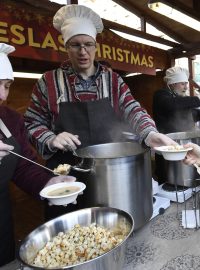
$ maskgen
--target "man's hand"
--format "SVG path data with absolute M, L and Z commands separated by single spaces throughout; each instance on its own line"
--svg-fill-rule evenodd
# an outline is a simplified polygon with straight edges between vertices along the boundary
M 193 148 L 192 150 L 188 151 L 186 156 L 184 160 L 182 161 L 187 165 L 191 165 L 195 163 L 198 163 L 196 164 L 200 165 L 200 147 L 196 144 L 192 143 L 188 143 L 184 145 L 184 148 L 189 148 L 189 147 Z
M 145 144 L 150 147 L 152 148 L 161 146 L 176 145 L 177 145 L 177 142 L 176 142 L 170 138 L 166 135 L 161 133 L 157 133 L 152 131 L 152 132 L 149 133 L 145 140 Z
M 69 145 L 72 149 L 77 149 L 77 145 L 81 145 L 81 143 L 79 139 L 78 140 L 78 135 L 74 135 L 70 133 L 66 132 L 63 132 L 54 137 L 49 139 L 47 142 L 47 144 L 50 150 L 53 151 L 58 150 L 56 149 L 65 150 L 63 151 L 68 150 Z

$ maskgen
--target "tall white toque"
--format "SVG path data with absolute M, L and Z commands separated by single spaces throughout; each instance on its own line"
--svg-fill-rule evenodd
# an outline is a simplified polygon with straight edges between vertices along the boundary
M 103 30 L 103 25 L 102 20 L 98 14 L 96 13 L 91 9 L 87 7 L 86 6 L 73 4 L 74 5 L 67 5 L 63 7 L 60 8 L 55 15 L 53 19 L 53 24 L 56 29 L 62 34 L 64 41 L 65 45 L 67 41 L 74 36 L 84 34 L 82 35 L 87 35 L 91 36 L 95 41 L 97 33 L 101 33 Z
M 7 55 L 15 51 L 15 48 L 12 46 L 4 43 L 0 43 L 0 79 L 7 79 L 14 80 L 13 73 L 13 69 L 9 59 Z
M 176 66 L 177 67 L 172 67 L 166 70 L 166 77 L 165 75 L 164 80 L 167 84 L 168 85 L 176 83 L 184 82 L 188 82 L 189 74 L 188 70 L 184 68 Z

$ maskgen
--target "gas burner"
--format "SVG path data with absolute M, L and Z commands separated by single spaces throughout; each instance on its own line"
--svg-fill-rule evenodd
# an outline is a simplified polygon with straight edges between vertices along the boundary
M 153 213 L 151 219 L 157 216 L 158 215 L 160 215 L 164 213 L 166 208 L 167 209 L 170 205 L 170 200 L 166 198 L 164 198 L 157 196 L 153 196 Z
M 200 190 L 200 186 L 193 188 L 188 188 L 182 187 L 178 190 L 180 191 L 176 191 L 176 189 L 172 190 L 166 190 L 166 186 L 171 185 L 167 183 L 166 185 L 166 183 L 159 186 L 159 190 L 157 194 L 156 195 L 160 197 L 167 198 L 171 201 L 178 202 L 178 203 L 182 203 L 188 199 L 192 196 L 193 192 L 198 192 Z M 162 187 L 165 186 L 165 189 Z
M 176 186 L 172 184 L 168 183 L 165 183 L 162 185 L 162 189 L 169 192 L 173 191 L 171 192 L 178 191 L 184 191 L 188 189 L 188 187 L 186 187 L 178 185 Z

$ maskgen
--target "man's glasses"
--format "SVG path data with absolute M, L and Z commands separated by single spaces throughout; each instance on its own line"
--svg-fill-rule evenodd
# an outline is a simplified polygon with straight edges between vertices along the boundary
M 83 47 L 84 49 L 84 50 L 88 52 L 92 52 L 96 47 L 96 43 L 91 42 L 87 42 L 83 44 L 77 43 L 70 43 L 67 45 L 68 49 L 69 47 L 71 51 L 77 52 L 81 50 Z

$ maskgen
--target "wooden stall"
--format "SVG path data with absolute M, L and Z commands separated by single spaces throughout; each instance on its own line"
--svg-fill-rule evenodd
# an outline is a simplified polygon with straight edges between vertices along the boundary
M 66 51 L 63 45 L 63 41 L 61 35 L 53 28 L 52 23 L 53 12 L 46 9 L 38 9 L 22 1 L 23 3 L 7 0 L 2 0 L 0 6 L 2 15 L 0 21 L 0 42 L 4 42 L 15 46 L 16 50 L 10 57 L 15 71 L 33 72 L 42 73 L 48 70 L 58 67 L 67 57 Z M 111 31 L 106 29 L 97 37 L 97 60 L 103 60 L 109 62 L 113 68 L 123 76 L 129 73 L 138 72 L 146 75 L 144 78 L 140 76 L 136 78 L 131 77 L 127 79 L 124 77 L 133 93 L 145 107 L 151 112 L 151 100 L 153 93 L 160 86 L 159 79 L 157 85 L 156 69 L 165 69 L 169 67 L 171 62 L 169 55 L 166 51 L 125 39 L 117 35 Z M 25 79 L 15 79 L 8 101 L 8 105 L 23 113 L 26 109 L 35 80 Z

